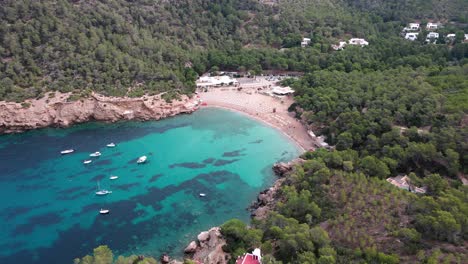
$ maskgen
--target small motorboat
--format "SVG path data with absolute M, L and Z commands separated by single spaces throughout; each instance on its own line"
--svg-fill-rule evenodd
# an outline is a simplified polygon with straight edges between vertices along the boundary
M 97 157 L 101 156 L 101 153 L 99 152 L 96 152 L 92 153 L 88 156 L 93 157 Z
M 107 214 L 111 211 L 108 209 L 103 209 L 101 208 L 99 212 L 101 214 Z
M 110 143 L 106 145 L 107 147 L 111 148 L 116 146 L 116 144 L 114 143 Z
M 142 156 L 138 158 L 137 163 L 140 164 L 145 163 L 147 159 L 147 157 L 146 156 Z
M 109 177 L 110 180 L 114 180 L 120 178 L 117 176 L 113 175 Z
M 110 194 L 113 192 L 105 189 L 101 189 L 103 190 L 96 191 L 96 195 L 102 196 L 105 195 Z
M 62 155 L 69 154 L 74 152 L 74 149 L 66 149 L 68 150 L 64 150 L 60 152 Z
M 84 159 L 83 164 L 88 164 L 92 162 L 92 160 L 85 160 Z
M 199 196 L 201 197 L 205 197 L 207 195 L 204 193 L 200 193 Z

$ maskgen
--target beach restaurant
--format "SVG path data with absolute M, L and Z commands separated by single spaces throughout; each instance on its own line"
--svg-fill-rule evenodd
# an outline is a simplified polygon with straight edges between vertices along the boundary
M 272 93 L 276 95 L 287 95 L 295 93 L 293 92 L 295 91 L 288 86 L 286 87 L 275 86 L 272 90 Z
M 196 82 L 197 89 L 198 88 L 217 87 L 222 86 L 233 85 L 237 85 L 238 83 L 239 82 L 235 79 L 229 76 L 213 76 L 215 77 L 209 76 L 201 76 Z

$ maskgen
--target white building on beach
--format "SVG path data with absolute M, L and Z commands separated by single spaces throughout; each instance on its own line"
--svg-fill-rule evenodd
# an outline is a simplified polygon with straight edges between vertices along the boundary
M 229 76 L 213 76 L 215 77 L 207 76 L 201 76 L 196 82 L 196 86 L 199 87 L 203 88 L 208 87 L 215 87 L 231 85 L 237 85 L 238 81 L 235 79 Z

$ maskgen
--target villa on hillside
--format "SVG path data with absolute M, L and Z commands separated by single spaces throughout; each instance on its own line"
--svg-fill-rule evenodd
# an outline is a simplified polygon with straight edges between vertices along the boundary
M 351 38 L 348 42 L 340 41 L 338 45 L 331 45 L 331 47 L 335 50 L 341 50 L 347 45 L 356 45 L 362 47 L 367 46 L 370 44 L 365 39 L 357 38 Z
M 393 178 L 387 178 L 387 182 L 388 182 L 397 187 L 401 189 L 406 189 L 404 190 L 410 191 L 414 193 L 425 194 L 426 192 L 426 188 L 424 187 L 417 187 L 411 184 L 410 181 L 409 177 L 405 175 L 401 175 Z
M 351 38 L 348 43 L 350 44 L 348 45 L 358 45 L 362 47 L 367 46 L 369 45 L 369 41 L 368 43 L 365 39 L 357 38 Z
M 335 50 L 342 50 L 347 44 L 346 42 L 342 41 L 340 41 L 338 45 L 332 45 L 332 48 Z
M 261 253 L 259 248 L 255 248 L 253 252 L 251 253 L 247 253 L 242 256 L 239 256 L 236 261 L 236 264 L 261 264 Z
M 416 40 L 419 34 L 420 33 L 406 33 L 405 38 L 405 39 L 413 41 Z
M 301 43 L 301 47 L 305 47 L 309 45 L 311 43 L 311 39 L 309 38 L 303 38 L 302 42 Z
M 438 29 L 439 25 L 439 23 L 436 23 L 428 22 L 426 26 L 426 29 L 429 30 L 434 30 Z
M 450 33 L 452 34 L 447 34 L 446 37 L 446 39 L 451 41 L 455 40 L 456 36 L 456 34 Z
M 431 42 L 435 44 L 436 43 L 438 38 L 439 38 L 439 33 L 434 32 L 430 32 L 426 37 L 426 42 Z
M 418 23 L 409 23 L 408 27 L 406 27 L 402 30 L 405 31 L 415 31 L 419 30 L 420 26 L 420 24 Z

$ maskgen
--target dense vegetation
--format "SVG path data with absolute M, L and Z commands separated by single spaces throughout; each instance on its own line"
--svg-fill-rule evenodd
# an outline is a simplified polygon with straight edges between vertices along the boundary
M 212 69 L 250 71 L 256 74 L 269 69 L 299 71 L 306 73 L 301 79 L 284 81 L 296 90 L 296 103 L 289 108 L 318 134 L 325 136 L 332 149 L 304 153 L 305 162 L 289 175 L 281 191 L 281 199 L 267 219 L 253 222 L 251 228 L 236 219 L 222 225 L 222 231 L 229 243 L 224 249 L 236 256 L 255 247 L 261 247 L 265 255 L 264 263 L 386 263 L 409 262 L 432 263 L 462 263 L 468 252 L 463 248 L 468 236 L 468 190 L 458 179 L 468 173 L 468 43 L 463 43 L 463 32 L 468 33 L 467 2 L 463 0 L 424 1 L 420 0 L 394 1 L 379 0 L 367 1 L 345 0 L 312 1 L 302 0 L 275 1 L 275 5 L 265 5 L 255 0 L 194 0 L 152 1 L 148 0 L 54 1 L 21 1 L 5 0 L 0 7 L 0 99 L 20 101 L 40 96 L 49 90 L 87 94 L 92 90 L 108 95 L 131 96 L 168 91 L 192 93 L 196 76 Z M 416 19 L 424 22 L 433 19 L 446 23 L 441 33 L 458 33 L 455 42 L 436 44 L 424 44 L 424 39 L 412 42 L 404 40 L 399 34 L 405 24 Z M 427 186 L 427 195 L 417 195 L 397 188 L 384 181 L 388 177 L 407 174 L 415 186 Z M 366 48 L 348 46 L 342 51 L 332 51 L 329 45 L 351 37 L 365 37 L 371 44 Z M 114 257 L 108 248 L 98 248 L 94 255 L 85 257 L 75 263 L 111 263 Z M 143 262 L 133 255 L 128 261 L 120 257 L 117 263 L 152 263 L 150 259 Z M 302 37 L 311 37 L 311 45 L 305 48 L 299 47 Z
M 0 7 L 0 99 L 19 101 L 40 96 L 50 90 L 79 92 L 86 89 L 97 91 L 104 94 L 122 96 L 139 96 L 145 93 L 157 93 L 170 90 L 188 94 L 193 91 L 195 76 L 211 69 L 252 70 L 257 73 L 268 69 L 310 71 L 322 69 L 352 70 L 379 69 L 389 64 L 393 66 L 403 65 L 418 66 L 440 65 L 455 58 L 459 60 L 468 57 L 467 44 L 460 43 L 461 38 L 450 51 L 446 46 L 426 46 L 421 48 L 421 43 L 407 43 L 397 36 L 404 23 L 416 18 L 432 18 L 466 22 L 463 0 L 443 1 L 444 10 L 432 17 L 432 5 L 422 1 L 403 1 L 410 6 L 418 6 L 411 18 L 406 15 L 396 15 L 409 10 L 407 5 L 393 6 L 386 1 L 375 1 L 367 7 L 376 12 L 369 12 L 355 1 L 330 0 L 326 1 L 281 1 L 276 5 L 265 5 L 253 0 L 220 0 L 216 1 L 200 0 L 154 1 L 144 0 L 126 1 L 122 0 L 82 1 L 21 1 L 5 0 Z M 366 52 L 351 49 L 338 53 L 330 53 L 330 44 L 351 36 L 368 38 L 372 44 Z M 302 37 L 311 37 L 312 47 L 305 49 L 297 48 Z M 391 9 L 394 19 L 381 16 L 382 11 L 389 13 Z M 459 24 L 457 33 L 463 33 L 463 24 Z

